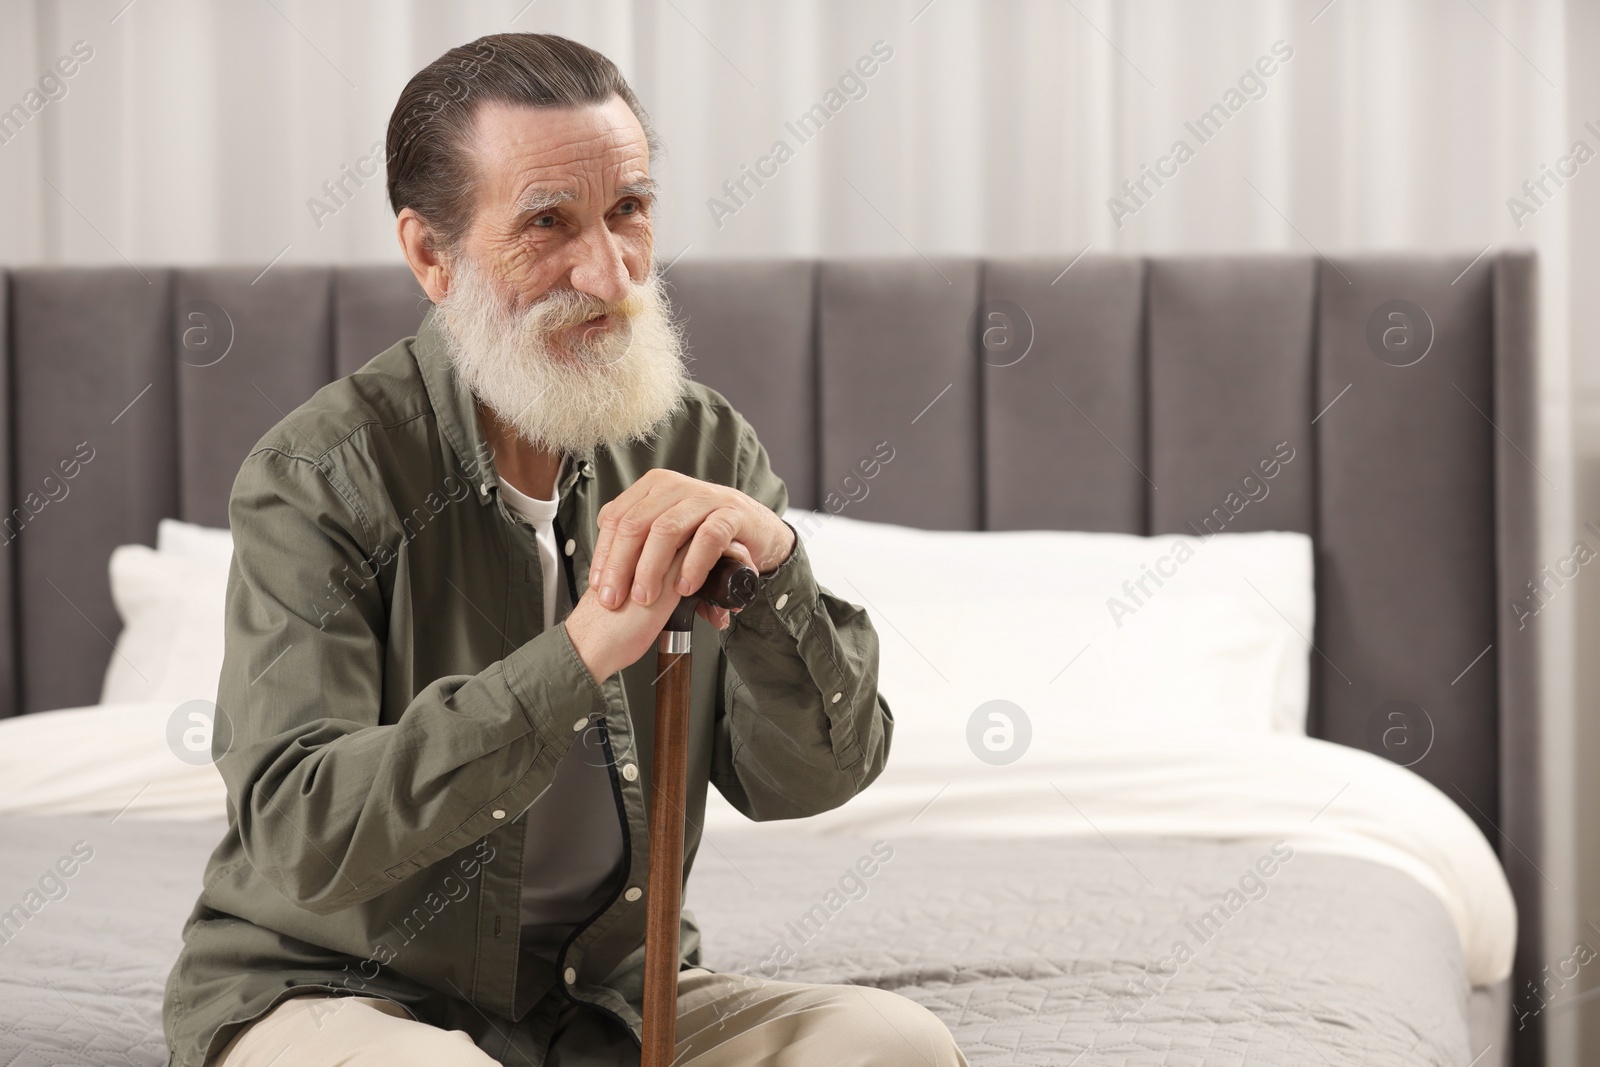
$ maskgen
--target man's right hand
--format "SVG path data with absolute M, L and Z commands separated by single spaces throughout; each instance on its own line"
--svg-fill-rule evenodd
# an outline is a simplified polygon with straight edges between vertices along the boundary
M 598 588 L 588 587 L 564 622 L 568 636 L 583 663 L 597 683 L 637 661 L 653 647 L 663 628 L 682 598 L 673 591 L 693 540 L 682 546 L 670 564 L 663 585 L 663 594 L 647 606 L 626 597 L 617 608 L 607 608 L 600 602 Z M 727 628 L 730 612 L 701 600 L 696 613 L 719 629 Z M 754 566 L 742 546 L 734 545 L 732 553 L 748 566 Z

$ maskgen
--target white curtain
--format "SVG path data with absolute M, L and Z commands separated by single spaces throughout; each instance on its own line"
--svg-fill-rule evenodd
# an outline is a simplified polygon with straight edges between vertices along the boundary
M 1032 254 L 1070 258 L 1080 251 L 1478 249 L 1548 239 L 1548 209 L 1516 225 L 1504 201 L 1564 148 L 1570 132 L 1562 90 L 1561 2 L 1411 2 L 1110 3 L 1103 0 L 835 0 L 823 3 L 751 3 L 734 0 L 506 0 L 476 3 L 380 0 L 112 0 L 63 6 L 43 0 L 0 0 L 0 109 L 21 103 L 78 40 L 94 54 L 0 151 L 0 194 L 7 206 L 0 263 L 246 263 L 398 261 L 380 175 L 339 205 L 322 191 L 380 145 L 395 98 L 409 76 L 448 47 L 506 29 L 563 33 L 611 55 L 638 90 L 668 145 L 656 169 L 668 192 L 657 230 L 661 256 Z M 1147 177 L 1142 205 L 1121 189 L 1183 140 L 1195 153 L 1159 188 Z M 721 191 L 781 142 L 792 155 L 740 203 Z M 1189 128 L 1233 89 L 1239 108 L 1204 142 Z M 803 142 L 790 128 L 814 105 L 837 105 L 820 131 Z M 888 57 L 866 78 L 854 66 L 876 45 Z M 1115 196 L 1134 211 L 1117 220 L 1107 201 Z
M 1568 237 L 1574 217 L 1600 223 L 1600 161 L 1563 161 L 1578 140 L 1600 151 L 1600 17 L 1586 0 L 1130 0 L 483 0 L 216 0 L 0 0 L 0 265 L 400 262 L 381 174 L 362 181 L 404 81 L 449 47 L 504 30 L 563 33 L 615 59 L 650 111 L 668 149 L 654 167 L 666 193 L 657 221 L 658 257 L 1040 255 L 1064 267 L 1082 252 L 1489 250 L 1518 245 L 1538 248 L 1544 277 L 1541 470 L 1558 488 L 1542 504 L 1550 560 L 1570 552 L 1576 460 L 1600 455 L 1600 362 L 1592 358 L 1600 261 L 1589 232 Z M 1549 874 L 1563 890 L 1543 936 L 1559 959 L 1600 905 L 1600 848 L 1577 853 L 1574 798 L 1574 766 L 1591 758 L 1575 708 L 1600 693 L 1574 693 L 1577 600 L 1552 605 Z M 1600 1012 L 1554 1013 L 1556 1063 L 1576 1061 L 1580 1028 L 1600 1049 Z M 344 179 L 346 193 L 332 199 L 323 185 Z

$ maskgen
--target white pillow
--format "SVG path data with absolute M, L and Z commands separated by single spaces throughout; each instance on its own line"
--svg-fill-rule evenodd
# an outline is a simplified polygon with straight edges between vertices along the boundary
M 969 727 L 980 704 L 1006 700 L 1021 708 L 1035 741 L 1090 729 L 1153 731 L 1175 728 L 1304 734 L 1309 683 L 1309 645 L 1314 617 L 1311 540 L 1298 533 L 1218 534 L 1209 538 L 1042 531 L 1010 532 L 927 531 L 790 508 L 785 516 L 801 533 L 820 585 L 868 610 L 880 638 L 880 691 L 896 716 L 895 757 L 899 763 L 924 748 L 971 761 Z
M 225 594 L 228 571 L 227 559 L 188 558 L 162 553 L 143 545 L 121 545 L 112 552 L 109 567 L 112 596 L 123 624 L 105 676 L 100 703 L 143 701 L 178 702 L 193 699 L 215 700 L 223 659 Z
M 974 533 L 922 530 L 791 508 L 785 516 L 801 533 L 822 585 L 869 610 L 880 637 L 880 687 L 891 706 L 961 727 L 981 703 L 1008 699 L 1042 722 L 1029 726 L 1155 730 L 1173 727 L 1304 734 L 1314 611 L 1311 538 L 1297 533 L 1218 534 L 1207 538 L 1042 531 Z M 107 675 L 102 701 L 214 698 L 222 659 L 225 586 L 232 547 L 230 531 L 163 519 L 158 531 L 158 551 L 125 545 L 112 556 L 113 595 L 126 625 Z M 897 731 L 897 757 L 916 747 L 912 729 Z M 959 582 L 955 596 L 940 590 Z
M 162 519 L 158 524 L 156 551 L 166 555 L 217 562 L 226 567 L 231 560 L 233 545 L 230 529 L 225 528 L 213 528 L 173 519 Z

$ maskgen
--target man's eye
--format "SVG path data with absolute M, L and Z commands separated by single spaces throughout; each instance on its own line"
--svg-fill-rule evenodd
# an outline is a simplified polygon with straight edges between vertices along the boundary
M 624 208 L 632 208 L 633 210 L 626 212 L 629 214 L 637 214 L 643 210 L 643 204 L 639 201 L 635 199 L 624 202 L 619 209 Z
M 531 224 L 538 228 L 550 228 L 554 225 L 555 219 L 555 215 L 547 214 L 535 217 Z

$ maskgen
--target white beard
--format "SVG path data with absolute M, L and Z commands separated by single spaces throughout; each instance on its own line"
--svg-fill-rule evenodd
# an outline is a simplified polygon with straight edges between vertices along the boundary
M 636 283 L 617 306 L 572 289 L 554 290 L 520 312 L 476 264 L 458 256 L 447 295 L 437 305 L 437 323 L 456 371 L 474 395 L 527 443 L 547 451 L 591 460 L 599 446 L 619 447 L 643 438 L 681 406 L 687 377 L 681 328 L 672 320 L 662 281 L 653 266 L 645 281 Z M 555 333 L 600 313 L 611 316 L 609 329 L 572 330 L 560 338 Z

